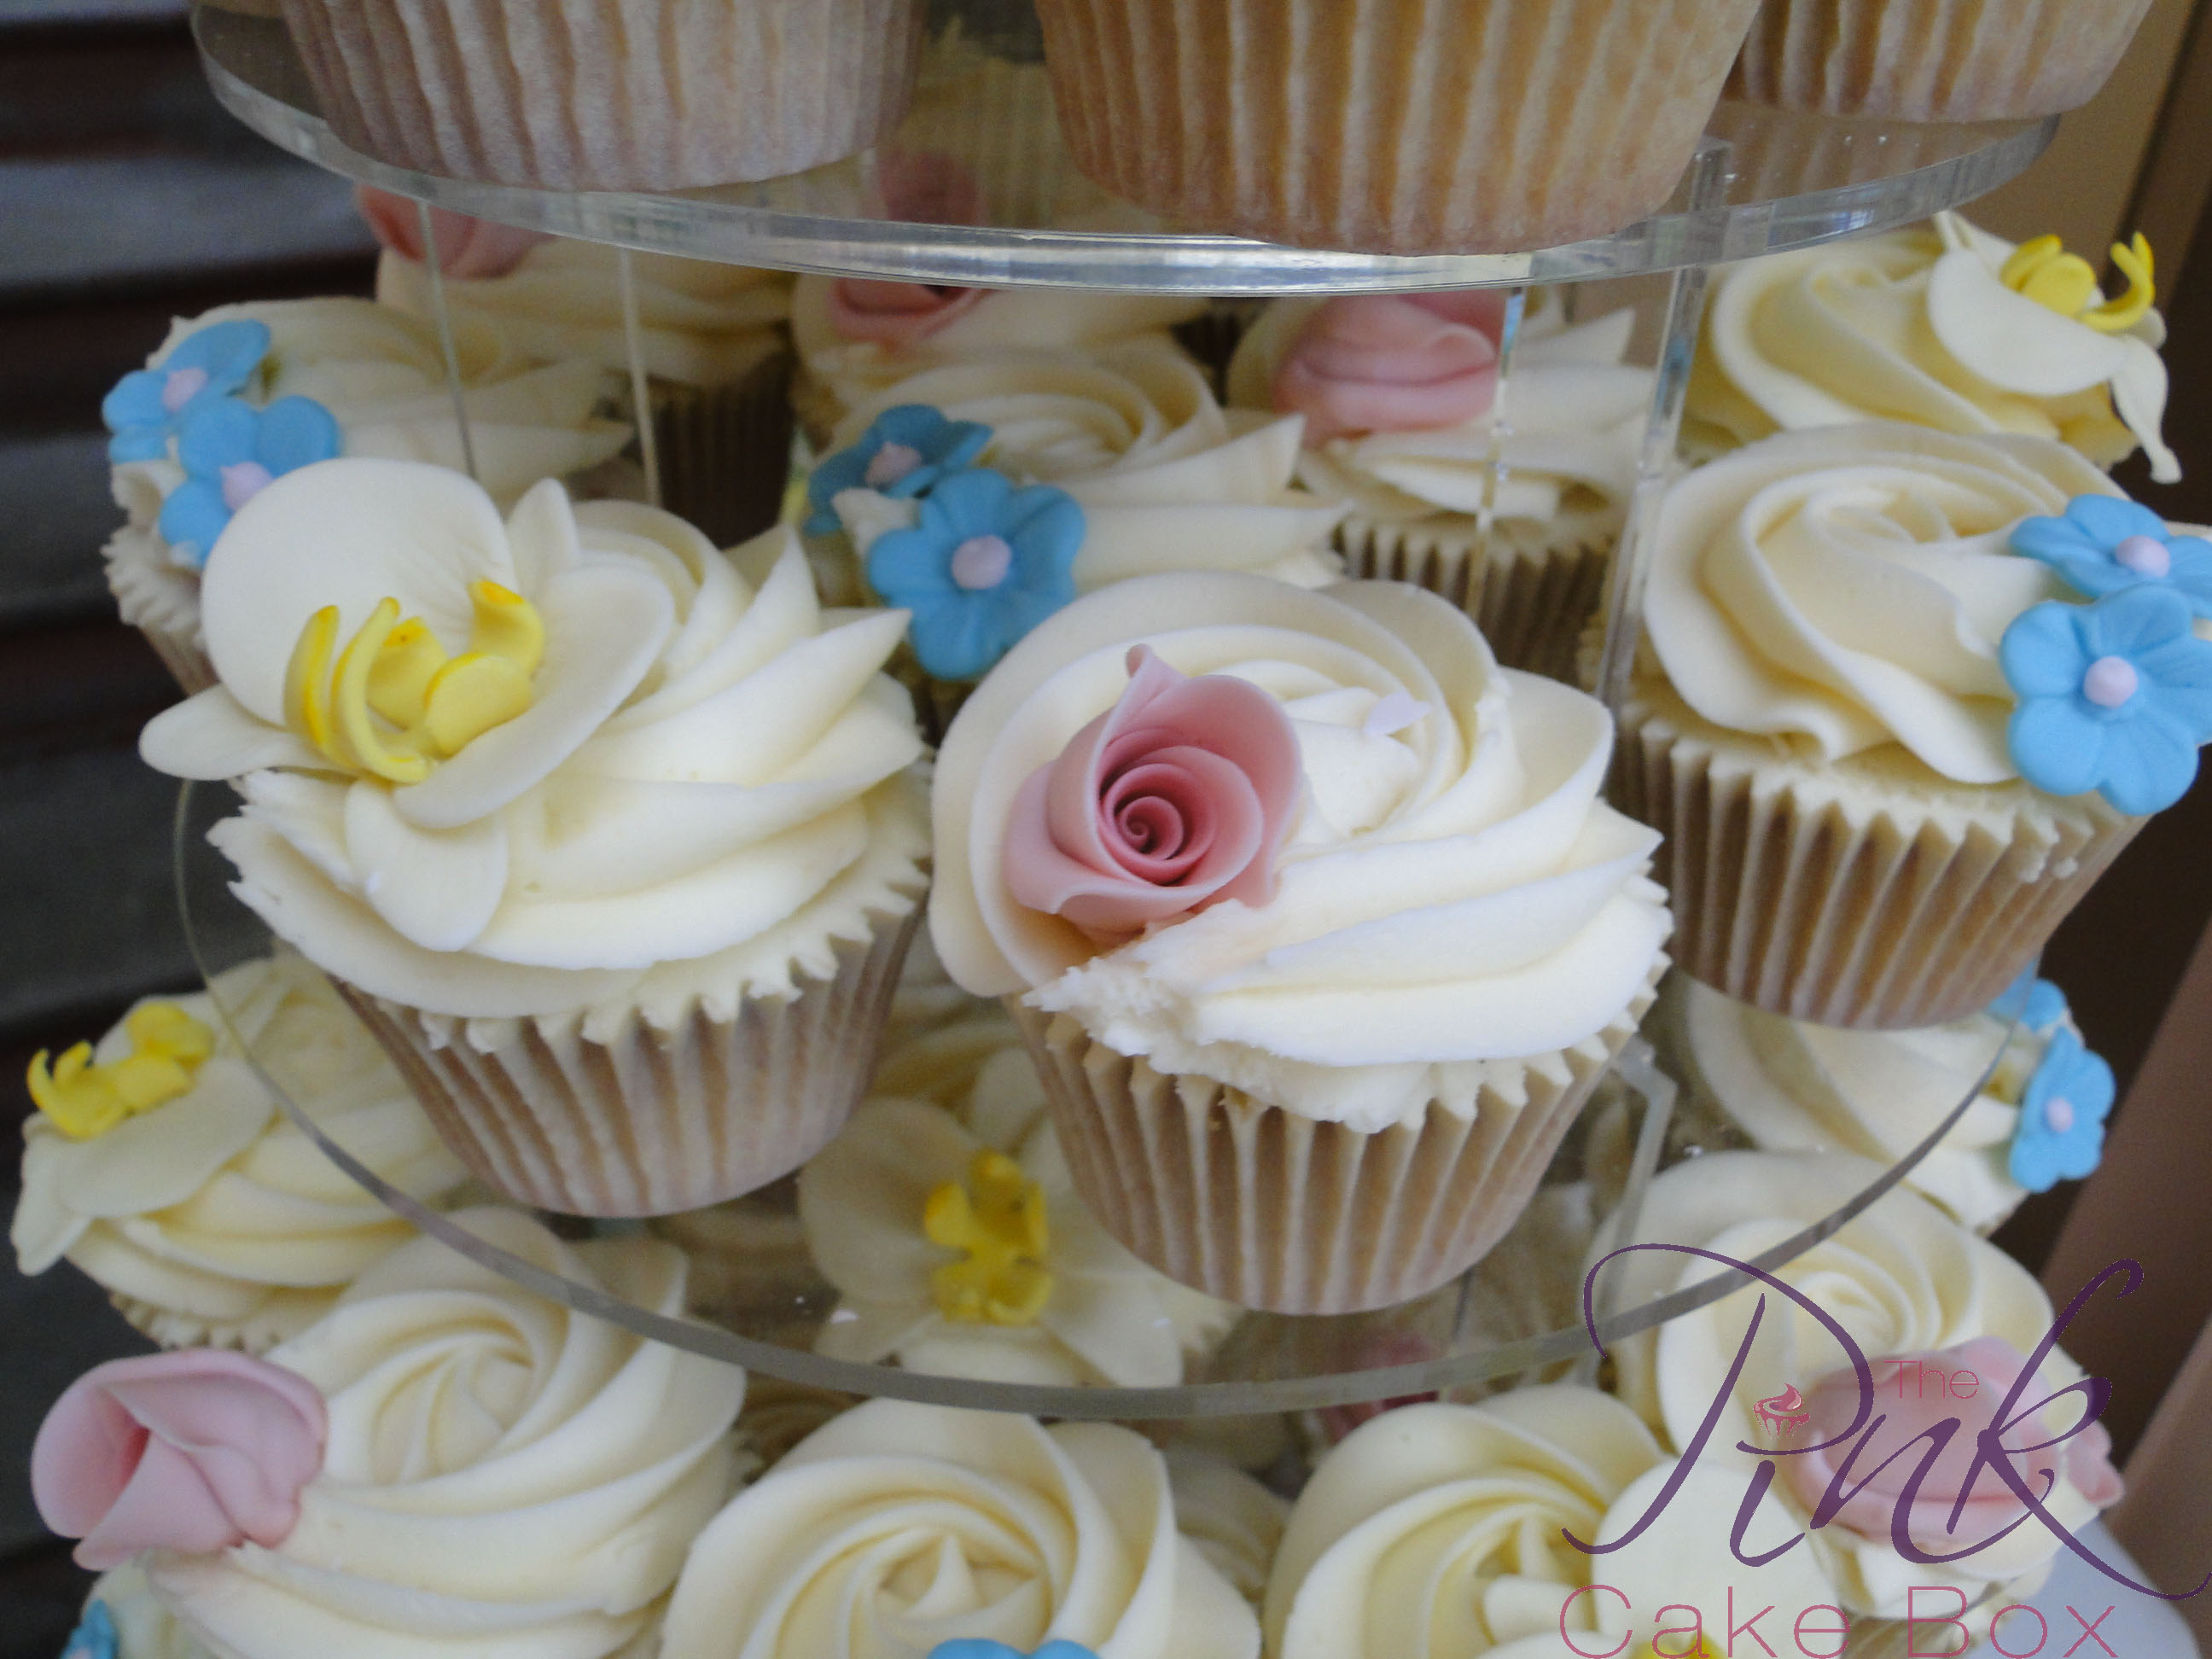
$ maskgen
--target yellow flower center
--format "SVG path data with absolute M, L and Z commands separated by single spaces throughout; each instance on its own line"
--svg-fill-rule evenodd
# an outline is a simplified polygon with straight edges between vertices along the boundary
M 49 1066 L 49 1052 L 40 1050 L 28 1068 L 28 1090 L 37 1108 L 69 1139 L 83 1141 L 104 1134 L 125 1121 L 190 1092 L 197 1071 L 214 1050 L 212 1030 L 173 1003 L 146 1004 L 129 1016 L 125 1027 L 132 1051 L 122 1060 L 94 1065 L 91 1043 L 78 1042 Z
M 499 584 L 480 580 L 469 589 L 474 612 L 469 649 L 450 658 L 421 618 L 401 619 L 398 601 L 386 597 L 340 653 L 337 648 L 338 609 L 326 605 L 304 626 L 288 666 L 284 692 L 286 721 L 339 769 L 404 785 L 422 781 L 438 760 L 452 757 L 482 733 L 515 718 L 532 705 L 532 678 L 543 658 L 544 635 L 542 619 L 530 603 Z
M 2021 245 L 2007 260 L 2000 274 L 2005 285 L 2053 311 L 2104 332 L 2121 332 L 2133 327 L 2149 312 L 2155 300 L 2153 253 L 2146 238 L 2138 232 L 2129 245 L 2114 244 L 2111 251 L 2113 264 L 2128 280 L 2127 291 L 2117 300 L 2105 300 L 2094 269 L 2081 257 L 2065 252 L 2057 235 L 2045 235 Z
M 926 1201 L 923 1218 L 924 1234 L 933 1243 L 963 1253 L 963 1259 L 933 1269 L 931 1291 L 940 1313 L 950 1321 L 1013 1327 L 1032 1324 L 1042 1313 L 1052 1292 L 1053 1279 L 1044 1266 L 1050 1240 L 1042 1188 L 1007 1155 L 988 1148 L 975 1154 L 967 1184 L 949 1181 L 932 1190 Z

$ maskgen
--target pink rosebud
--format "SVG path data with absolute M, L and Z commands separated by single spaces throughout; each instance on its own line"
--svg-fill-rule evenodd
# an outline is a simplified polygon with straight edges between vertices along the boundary
M 52 1531 L 82 1540 L 74 1554 L 80 1565 L 98 1571 L 120 1565 L 149 1548 L 208 1554 L 248 1540 L 271 1547 L 282 1543 L 298 1520 L 300 1492 L 320 1469 L 326 1424 L 325 1404 L 315 1387 L 292 1371 L 241 1354 L 214 1350 L 184 1350 L 103 1364 L 68 1388 L 48 1413 L 33 1443 L 30 1470 L 33 1502 Z
M 1429 1361 L 1441 1357 L 1443 1349 L 1431 1339 L 1408 1330 L 1376 1333 L 1357 1347 L 1350 1370 L 1382 1369 Z M 1357 1401 L 1323 1408 L 1317 1413 L 1319 1424 L 1331 1444 L 1340 1443 L 1358 1427 L 1389 1411 L 1412 1405 L 1433 1402 L 1440 1397 L 1435 1390 L 1376 1401 Z
M 1482 415 L 1492 404 L 1505 299 L 1494 290 L 1474 290 L 1419 295 L 1352 296 L 1329 301 L 1315 312 L 1278 372 L 1273 391 L 1277 410 L 1306 416 L 1305 441 L 1310 447 L 1346 434 L 1426 430 L 1455 425 Z
M 1896 1507 L 1927 1452 L 1924 1442 L 1874 1474 L 1884 1460 L 1947 1418 L 1960 1425 L 1918 1487 L 1908 1511 L 1908 1533 L 1929 1553 L 1949 1553 L 1996 1535 L 2027 1511 L 1995 1468 L 1982 1468 L 1954 1528 L 1949 1516 L 1978 1455 L 1978 1434 L 1993 1425 L 2027 1361 L 2015 1347 L 1999 1338 L 1982 1337 L 1946 1350 L 1889 1357 L 1873 1361 L 1874 1415 L 1885 1419 L 1879 1429 L 1832 1449 L 1788 1459 L 1787 1478 L 1802 1504 L 1816 1508 L 1838 1467 L 1863 1440 L 1844 1485 L 1867 1482 L 1837 1513 L 1840 1524 L 1873 1540 L 1887 1542 Z M 2092 1425 L 2046 1451 L 2021 1450 L 2054 1437 L 2048 1418 L 2071 1422 L 2067 1407 L 2081 1401 L 2077 1393 L 2045 1413 L 2022 1420 L 2003 1437 L 2010 1465 L 2039 1495 L 2047 1485 L 2043 1473 L 2057 1463 L 2084 1498 L 2100 1509 L 2118 1501 L 2123 1486 L 2109 1460 L 2110 1437 L 2101 1425 Z M 1852 1421 L 1859 1400 L 1856 1374 L 1847 1368 L 1818 1379 L 1807 1394 L 1807 1444 L 1833 1438 Z M 2021 1404 L 2032 1407 L 2043 1392 L 2032 1379 Z
M 827 305 L 829 321 L 838 334 L 846 340 L 877 342 L 896 349 L 907 347 L 940 331 L 982 300 L 986 289 L 851 278 L 841 278 L 830 286 Z
M 501 276 L 513 272 L 532 247 L 552 239 L 545 233 L 500 224 L 434 207 L 430 211 L 441 270 L 446 275 L 463 281 Z M 419 264 L 425 259 L 418 204 L 412 199 L 365 185 L 356 186 L 356 208 L 384 247 Z
M 1141 645 L 1128 653 L 1129 684 L 1114 708 L 1083 728 L 1054 762 L 1030 776 L 1016 796 L 1002 860 L 1006 878 L 1015 899 L 1031 908 L 1061 916 L 1100 943 L 1120 942 L 1147 928 L 1229 899 L 1262 903 L 1273 893 L 1273 865 L 1304 784 L 1298 746 L 1287 714 L 1275 699 L 1247 682 L 1221 675 L 1185 677 Z

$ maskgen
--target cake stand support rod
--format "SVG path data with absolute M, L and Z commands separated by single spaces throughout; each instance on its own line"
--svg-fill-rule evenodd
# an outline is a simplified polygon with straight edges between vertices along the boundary
M 433 213 L 428 202 L 417 198 L 416 203 L 425 268 L 457 426 L 464 468 L 471 479 L 479 482 L 471 429 L 466 406 L 457 342 L 449 310 Z
M 1644 1107 L 1622 1194 L 1606 1224 L 1614 1249 L 1638 1242 L 1644 1199 L 1656 1170 L 1679 1096 L 1678 1084 L 1660 1067 L 1650 1042 L 1638 1036 L 1626 1043 L 1614 1062 L 1613 1073 L 1622 1085 L 1641 1099 Z M 1601 1325 L 1618 1312 L 1622 1275 L 1612 1273 L 1601 1285 L 1595 1311 Z M 1574 1380 L 1595 1387 L 1601 1354 L 1593 1350 L 1576 1363 Z
M 1701 264 L 1679 268 L 1674 277 L 1634 490 L 1609 575 L 1604 617 L 1603 644 L 1593 690 L 1617 715 L 1624 705 L 1640 633 L 1642 612 L 1660 510 L 1673 473 L 1686 390 L 1702 322 L 1709 268 Z M 1692 165 L 1687 205 L 1692 213 L 1720 206 L 1724 198 L 1733 148 L 1725 140 L 1703 139 Z
M 1515 348 L 1524 319 L 1528 288 L 1517 284 L 1509 290 L 1497 346 L 1496 375 L 1490 413 L 1490 425 L 1483 494 L 1477 516 L 1477 533 L 1483 545 L 1488 544 L 1510 470 L 1504 453 L 1511 432 L 1507 401 Z
M 617 247 L 617 269 L 626 354 L 647 502 L 659 508 L 663 502 L 656 434 L 650 401 L 647 375 L 643 356 L 641 322 L 633 267 L 633 252 L 628 246 Z

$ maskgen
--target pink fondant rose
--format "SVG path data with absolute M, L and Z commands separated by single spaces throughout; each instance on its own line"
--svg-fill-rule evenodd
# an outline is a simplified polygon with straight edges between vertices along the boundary
M 1297 742 L 1280 703 L 1256 686 L 1225 675 L 1185 677 L 1141 645 L 1128 653 L 1129 684 L 1114 708 L 1080 730 L 1055 762 L 1030 775 L 1015 798 L 1003 859 L 1009 890 L 1021 904 L 1065 918 L 1097 942 L 1115 942 L 1227 899 L 1263 903 L 1273 892 L 1274 860 L 1299 798 L 1303 780 Z
M 843 277 L 831 285 L 827 303 L 829 319 L 841 337 L 855 341 L 873 341 L 898 349 L 938 332 L 983 299 L 986 289 Z
M 31 1490 L 42 1518 L 57 1533 L 82 1539 L 74 1557 L 85 1568 L 101 1571 L 122 1565 L 149 1548 L 206 1554 L 249 1540 L 272 1547 L 283 1542 L 298 1520 L 300 1492 L 320 1469 L 326 1422 L 324 1401 L 313 1385 L 290 1370 L 237 1353 L 211 1350 L 185 1350 L 107 1363 L 83 1375 L 64 1393 L 44 1420 L 31 1453 Z
M 1842 1460 L 1863 1440 L 1844 1485 L 1867 1482 L 1837 1513 L 1840 1524 L 1875 1541 L 1888 1541 L 1896 1508 L 1927 1451 L 1924 1441 L 1869 1477 L 1885 1460 L 1945 1419 L 1958 1419 L 1960 1425 L 1917 1487 L 1909 1509 L 1908 1534 L 1927 1553 L 1952 1553 L 2001 1533 L 2027 1511 L 1996 1469 L 1980 1468 L 1954 1528 L 1950 1515 L 1977 1458 L 1979 1433 L 1996 1423 L 2006 1397 L 2027 1362 L 2017 1348 L 2000 1339 L 1984 1336 L 1952 1348 L 1874 1360 L 1874 1413 L 1887 1420 L 1834 1449 L 1789 1458 L 1788 1479 L 1804 1504 L 1816 1508 Z M 2092 1505 L 2106 1508 L 2122 1495 L 2121 1480 L 2109 1461 L 2110 1436 L 2094 1423 L 2045 1450 L 2028 1449 L 2054 1437 L 2050 1419 L 2070 1423 L 2081 1401 L 2078 1394 L 2007 1431 L 2003 1438 L 2011 1465 L 2039 1497 L 2046 1488 L 2045 1471 L 2057 1468 Z M 1819 1379 L 1806 1395 L 1808 1443 L 1831 1439 L 1850 1425 L 1859 1402 L 1856 1374 L 1847 1368 Z M 2047 1392 L 2031 1379 L 2020 1407 L 2031 1407 Z
M 1305 441 L 1310 447 L 1347 434 L 1426 430 L 1455 425 L 1486 413 L 1494 398 L 1505 297 L 1491 289 L 1402 295 L 1364 295 L 1332 300 L 1316 309 L 1279 370 L 1273 390 L 1277 410 L 1306 416 Z
M 532 248 L 551 239 L 547 234 L 478 219 L 434 206 L 430 213 L 441 270 L 447 276 L 468 281 L 511 274 Z M 382 246 L 418 264 L 425 260 L 420 211 L 415 200 L 371 186 L 358 185 L 356 193 L 357 209 Z

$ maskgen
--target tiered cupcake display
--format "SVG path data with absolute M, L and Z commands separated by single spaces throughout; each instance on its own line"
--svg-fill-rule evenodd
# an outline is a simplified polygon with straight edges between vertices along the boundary
M 1712 1632 L 1739 1565 L 1715 1514 L 1809 1539 L 1757 1581 L 1770 1599 L 1884 1641 L 1933 1549 L 1976 1639 L 2061 1548 L 2014 1492 L 2076 1527 L 2119 1496 L 2102 1430 L 2053 1403 L 2006 1427 L 1999 1402 L 2076 1383 L 2039 1289 L 1985 1237 L 2025 1195 L 2093 1170 L 2116 1085 L 2033 959 L 2212 736 L 2212 545 L 2126 497 L 2104 471 L 2138 446 L 2170 477 L 2149 250 L 2117 249 L 2118 294 L 2053 243 L 2005 244 L 1955 217 L 1739 266 L 1698 317 L 1550 288 L 1388 292 L 1389 258 L 1608 236 L 1673 189 L 1729 67 L 1759 98 L 1993 116 L 2086 94 L 2124 30 L 1959 60 L 1939 95 L 1899 76 L 1941 9 L 1727 3 L 1448 7 L 1413 41 L 1317 3 L 1049 0 L 1036 18 L 1069 151 L 1097 181 L 1203 235 L 1126 231 L 1127 206 L 1088 200 L 1071 235 L 1195 261 L 1231 231 L 1358 251 L 1267 302 L 927 281 L 1004 228 L 963 158 L 888 143 L 820 174 L 817 201 L 863 201 L 807 277 L 569 240 L 364 192 L 386 250 L 376 298 L 234 307 L 179 326 L 106 403 L 124 526 L 106 556 L 118 600 L 192 694 L 145 729 L 148 763 L 222 794 L 210 852 L 276 951 L 34 1066 L 15 1246 L 29 1272 L 68 1257 L 166 1351 L 91 1372 L 54 1407 L 31 1471 L 41 1510 L 100 1579 L 77 1640 L 89 1659 L 474 1654 L 487 1659 L 1526 1659 L 1572 1650 L 1665 1653 L 1650 1615 L 1690 1604 Z M 582 6 L 557 41 L 521 6 L 286 5 L 343 154 L 549 190 L 730 185 L 850 155 L 896 127 L 915 70 L 915 8 Z M 1936 1431 L 1921 1480 L 1846 1480 L 1864 1391 L 1911 1366 L 1986 1380 L 1955 1443 L 1932 1407 L 1863 1429 L 1863 1462 Z M 1699 1306 L 1585 1364 L 1583 1289 L 1598 1318 L 1686 1290 Z M 929 133 L 945 137 L 945 85 L 1005 46 L 957 29 L 921 56 Z M 1805 86 L 1808 32 L 1829 27 L 1865 58 L 1845 92 Z M 1787 1245 L 1765 1324 L 1712 1270 Z M 1605 637 L 1635 647 L 1617 708 L 1575 682 Z M 586 49 L 627 31 L 656 48 L 628 77 Z M 506 190 L 510 217 L 594 199 Z M 1891 1170 L 1905 1183 L 1814 1242 Z

